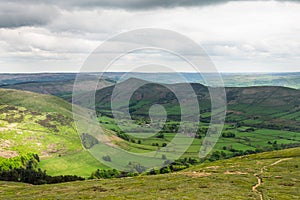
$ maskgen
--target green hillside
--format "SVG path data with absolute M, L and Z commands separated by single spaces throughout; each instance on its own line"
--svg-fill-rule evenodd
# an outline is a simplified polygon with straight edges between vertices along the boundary
M 300 146 L 300 90 L 290 88 L 265 86 L 263 87 L 235 88 L 226 88 L 227 98 L 227 113 L 226 122 L 222 134 L 217 143 L 214 147 L 214 151 L 219 151 L 225 158 L 231 155 L 242 155 L 245 153 L 267 151 L 296 146 Z M 165 144 L 171 143 L 178 128 L 178 123 L 180 116 L 180 106 L 174 94 L 164 86 L 147 82 L 139 79 L 130 79 L 120 83 L 122 88 L 129 88 L 136 84 L 140 85 L 145 84 L 133 93 L 129 103 L 129 110 L 135 122 L 129 126 L 125 119 L 118 124 L 124 124 L 121 131 L 112 117 L 110 103 L 114 86 L 107 87 L 97 91 L 96 96 L 96 108 L 98 112 L 99 120 L 103 127 L 119 132 L 123 131 L 133 133 L 137 135 L 143 132 L 150 133 L 155 129 L 149 125 L 150 121 L 148 112 L 150 107 L 155 104 L 163 105 L 168 115 L 167 122 L 159 134 L 146 138 L 131 138 L 129 143 L 121 147 L 137 153 L 151 151 L 161 147 Z M 193 142 L 182 157 L 198 157 L 199 150 L 209 126 L 210 120 L 210 97 L 208 92 L 208 88 L 200 84 L 191 84 L 198 97 L 201 115 L 200 116 L 200 125 L 195 138 Z M 126 107 L 126 101 L 117 106 L 117 111 L 122 113 Z M 175 88 L 179 88 L 184 86 L 184 84 L 173 84 L 168 86 Z M 86 99 L 83 97 L 82 106 Z
M 25 153 L 36 153 L 42 158 L 39 167 L 46 170 L 50 175 L 73 174 L 87 177 L 96 169 L 106 167 L 90 155 L 82 146 L 80 138 L 84 132 L 78 134 L 73 123 L 71 108 L 71 104 L 57 97 L 22 91 L 1 89 L 0 94 L 0 119 L 1 157 L 10 158 Z M 254 87 L 252 88 L 227 88 L 228 107 L 227 120 L 222 134 L 208 159 L 213 160 L 224 159 L 229 157 L 300 146 L 299 121 L 298 117 L 299 113 L 299 90 L 279 87 Z M 178 111 L 178 102 L 174 101 L 174 95 L 164 87 L 153 84 L 147 84 L 132 95 L 131 114 L 136 121 L 136 125 L 125 127 L 132 132 L 140 125 L 144 125 L 143 129 L 137 129 L 150 133 L 153 127 L 147 127 L 148 108 L 155 103 L 164 105 L 170 117 L 168 121 L 159 134 L 146 138 L 141 138 L 130 137 L 122 132 L 113 119 L 109 117 L 110 108 L 109 103 L 113 86 L 98 90 L 96 96 L 96 104 L 99 121 L 104 128 L 112 130 L 107 132 L 107 136 L 113 140 L 114 144 L 130 152 L 141 153 L 152 152 L 158 150 L 167 155 L 170 149 L 160 149 L 172 141 L 176 132 Z M 209 93 L 206 87 L 199 84 L 192 85 L 200 100 L 201 112 L 201 123 L 194 140 L 182 157 L 198 158 L 200 148 L 209 125 L 210 113 Z M 96 142 L 89 149 L 97 152 L 100 147 Z M 137 81 L 143 80 L 131 79 L 124 83 L 131 85 Z M 127 158 L 117 158 L 125 163 L 129 163 Z M 180 87 L 184 84 L 177 84 L 173 87 Z
M 282 87 L 268 86 L 262 86 L 260 87 L 233 87 L 225 88 L 227 99 L 227 122 L 232 123 L 237 123 L 248 126 L 254 126 L 260 128 L 269 128 L 294 131 L 300 131 L 300 90 Z M 162 85 L 151 83 L 141 80 L 133 78 L 120 83 L 118 87 L 126 89 L 130 88 L 134 85 L 144 85 L 134 92 L 130 100 L 130 112 L 134 118 L 148 118 L 148 111 L 151 106 L 155 104 L 160 104 L 164 106 L 168 114 L 169 120 L 176 120 L 180 119 L 180 106 L 176 97 L 169 89 Z M 209 122 L 210 118 L 210 96 L 208 92 L 208 88 L 200 84 L 193 83 L 191 85 L 194 90 L 199 102 L 202 122 Z M 113 91 L 116 86 L 110 86 L 97 91 L 96 96 L 96 108 L 99 113 L 110 116 L 111 105 L 110 103 Z M 177 89 L 184 88 L 185 84 L 169 84 L 168 87 Z M 117 110 L 121 112 L 127 107 L 126 101 L 117 106 Z M 185 98 L 188 100 L 189 96 Z
M 72 105 L 57 97 L 22 91 L 6 89 L 0 89 L 0 157 L 2 157 L 0 160 L 14 158 L 29 153 L 33 153 L 38 154 L 41 160 L 39 167 L 48 171 L 48 173 L 53 175 L 70 174 L 75 174 L 85 176 L 89 176 L 91 172 L 98 168 L 103 168 L 104 166 L 92 157 L 82 146 L 81 141 L 74 124 L 72 116 Z M 82 158 L 84 158 L 85 163 L 82 162 Z
M 175 173 L 149 176 L 141 176 L 130 178 L 113 179 L 105 180 L 93 180 L 81 182 L 63 183 L 64 184 L 34 186 L 27 184 L 8 182 L 0 182 L 0 197 L 3 199 L 14 199 L 18 198 L 23 199 L 225 199 L 254 199 L 300 199 L 300 148 L 294 148 L 285 150 L 270 152 L 218 161 L 209 163 L 205 163 L 183 171 Z
M 71 97 L 73 90 L 75 76 L 74 79 L 68 80 L 69 79 L 63 80 L 62 78 L 58 80 L 51 80 L 45 81 L 39 80 L 39 79 L 32 82 L 28 81 L 27 83 L 26 81 L 18 83 L 13 83 L 6 85 L 0 86 L 0 87 L 8 89 L 15 89 L 20 90 L 29 91 L 42 94 L 49 94 L 57 96 L 66 99 L 71 100 Z M 90 80 L 88 75 L 87 77 L 80 81 L 77 85 L 80 86 L 80 90 L 86 91 L 93 87 L 95 81 Z M 114 83 L 110 81 L 112 80 L 101 79 L 98 83 L 97 88 L 98 89 L 112 85 Z

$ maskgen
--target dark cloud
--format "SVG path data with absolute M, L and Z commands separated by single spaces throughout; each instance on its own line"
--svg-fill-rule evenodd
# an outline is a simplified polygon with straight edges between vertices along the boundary
M 7 2 L 0 1 L 0 28 L 11 28 L 25 26 L 39 26 L 48 24 L 48 23 L 59 15 L 59 12 L 57 7 L 51 5 L 37 4 L 30 3 L 28 2 L 24 3 L 20 2 L 21 3 L 13 2 Z
M 131 9 L 143 9 L 164 8 L 180 7 L 191 6 L 200 6 L 214 4 L 228 2 L 225 0 L 172 0 L 99 0 L 88 0 L 84 1 L 78 0 L 74 0 L 72 1 L 64 1 L 64 5 L 68 6 L 77 7 L 101 7 L 110 8 Z
M 211 5 L 230 2 L 239 1 L 274 1 L 272 0 L 65 0 L 61 1 L 51 0 L 44 1 L 32 0 L 13 0 L 9 1 L 21 4 L 27 4 L 25 3 L 34 4 L 43 2 L 45 4 L 55 5 L 61 7 L 62 9 L 85 8 L 109 8 L 128 9 L 139 10 L 139 9 L 143 10 L 159 8 L 187 7 L 194 6 L 202 6 Z M 276 0 L 282 2 L 300 2 L 300 0 Z M 0 0 L 0 2 L 5 2 L 4 0 Z
M 163 8 L 182 7 L 197 6 L 201 6 L 217 4 L 238 1 L 252 1 L 250 0 L 84 0 L 70 0 L 68 1 L 63 1 L 65 5 L 73 6 L 78 7 L 104 7 L 130 9 L 144 9 Z M 281 1 L 300 2 L 300 0 L 277 0 Z M 272 1 L 270 0 L 264 0 L 267 1 Z
M 23 26 L 41 26 L 46 25 L 55 19 L 59 14 L 62 10 L 85 9 L 94 9 L 105 8 L 114 9 L 137 10 L 145 10 L 163 8 L 185 7 L 198 6 L 203 6 L 212 5 L 230 2 L 230 0 L 68 0 L 61 1 L 51 0 L 44 1 L 32 0 L 13 0 L 9 1 L 5 0 L 0 0 L 0 28 L 11 28 Z M 281 1 L 300 2 L 300 0 L 279 0 Z M 232 1 L 242 1 L 240 0 L 231 0 Z

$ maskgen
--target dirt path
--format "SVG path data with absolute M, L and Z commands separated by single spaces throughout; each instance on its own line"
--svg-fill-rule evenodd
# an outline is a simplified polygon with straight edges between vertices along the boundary
M 257 184 L 252 187 L 252 191 L 259 194 L 260 200 L 263 200 L 263 197 L 262 192 L 258 191 L 257 189 L 262 183 L 262 178 L 258 175 L 261 174 L 265 171 L 267 167 L 273 166 L 279 164 L 281 162 L 292 159 L 290 158 L 283 158 L 285 159 L 281 159 L 273 163 L 268 166 L 263 166 L 260 171 L 261 172 L 253 174 L 257 179 Z

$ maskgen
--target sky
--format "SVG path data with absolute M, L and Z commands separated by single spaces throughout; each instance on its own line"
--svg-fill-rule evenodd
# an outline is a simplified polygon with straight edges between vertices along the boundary
M 284 1 L 256 1 L 194 0 L 154 0 L 150 1 L 142 0 L 74 0 L 56 1 L 18 0 L 4 1 L 0 0 L 0 73 L 11 72 L 76 72 L 80 70 L 84 62 L 94 49 L 110 38 L 124 32 L 140 28 L 159 28 L 171 30 L 187 36 L 201 46 L 206 52 L 220 72 L 300 72 L 300 1 L 296 0 Z M 147 51 L 138 56 L 132 55 L 122 61 L 122 65 L 115 67 L 113 71 L 126 71 L 126 65 L 131 65 L 133 56 L 143 59 L 147 58 Z M 172 59 L 174 67 L 181 71 L 185 71 L 178 59 Z M 171 59 L 167 56 L 160 56 L 153 59 Z

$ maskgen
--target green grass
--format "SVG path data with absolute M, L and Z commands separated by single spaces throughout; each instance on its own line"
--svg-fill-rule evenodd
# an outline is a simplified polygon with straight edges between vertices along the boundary
M 59 157 L 60 156 L 55 156 L 55 157 L 43 160 L 39 163 L 38 167 L 42 169 L 46 169 L 48 174 L 53 176 L 58 175 L 78 175 L 88 178 L 91 174 L 91 173 L 97 169 L 107 169 L 108 167 L 104 165 L 94 158 L 88 151 L 82 150 L 82 151 L 72 154 Z
M 72 105 L 67 102 L 57 97 L 53 96 L 34 93 L 32 92 L 15 90 L 11 89 L 0 89 L 0 100 L 1 104 L 6 104 L 16 106 L 21 106 L 34 111 L 45 112 L 57 112 L 65 115 L 71 117 Z
M 35 153 L 39 155 L 41 162 L 38 167 L 48 171 L 48 175 L 72 174 L 87 177 L 98 168 L 107 168 L 91 156 L 88 152 L 84 150 L 78 133 L 76 129 L 72 117 L 72 105 L 56 97 L 28 92 L 13 90 L 6 90 L 0 89 L 0 141 L 3 146 L 1 148 L 0 156 L 8 158 L 13 154 L 18 154 Z
M 102 180 L 92 180 L 80 182 L 75 182 L 51 185 L 45 185 L 35 186 L 27 184 L 8 182 L 0 182 L 0 197 L 3 199 L 100 199 L 202 199 L 246 199 L 259 199 L 259 194 L 251 189 L 257 182 L 257 178 L 253 175 L 258 172 L 263 181 L 262 185 L 257 188 L 263 195 L 263 199 L 299 199 L 300 195 L 300 167 L 296 167 L 300 165 L 300 148 L 294 148 L 285 150 L 270 152 L 218 161 L 205 163 L 176 173 L 150 176 L 141 176 L 129 178 Z M 291 160 L 284 160 L 277 164 L 272 166 L 275 162 L 287 158 Z M 265 167 L 265 171 L 260 174 L 260 170 Z
M 247 150 L 254 150 L 258 148 L 267 147 L 273 146 L 267 143 L 276 141 L 278 145 L 279 144 L 300 143 L 300 133 L 298 132 L 279 130 L 263 129 L 259 129 L 255 127 L 247 126 L 243 126 L 236 128 L 232 125 L 226 123 L 222 132 L 231 132 L 235 134 L 235 138 L 228 138 L 220 137 L 218 141 L 214 147 L 214 151 L 223 151 L 227 154 L 233 154 L 229 151 L 224 149 L 224 147 L 229 147 L 238 150 L 246 151 Z M 146 138 L 135 138 L 136 143 L 139 139 L 142 144 L 138 144 L 129 142 L 124 142 L 117 144 L 122 148 L 128 151 L 139 153 L 143 153 L 158 150 L 156 149 L 161 148 L 163 143 L 170 143 L 176 134 L 173 133 L 164 133 L 164 139 L 155 137 L 157 136 L 153 136 Z M 198 158 L 200 148 L 204 139 L 195 138 L 193 142 L 182 156 L 183 157 L 191 157 Z M 105 116 L 103 116 L 98 119 L 104 127 L 116 129 L 117 125 L 115 124 L 114 120 Z M 202 128 L 208 128 L 208 124 L 204 123 L 200 123 Z M 254 131 L 245 131 L 250 128 L 254 128 Z M 175 123 L 173 120 L 167 123 L 170 124 Z M 157 143 L 159 147 L 152 145 Z

